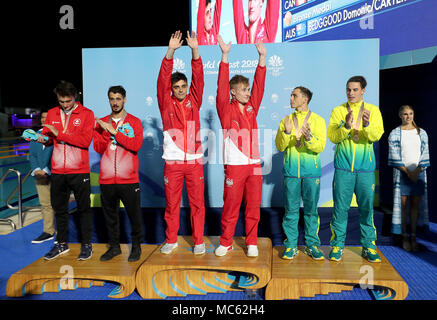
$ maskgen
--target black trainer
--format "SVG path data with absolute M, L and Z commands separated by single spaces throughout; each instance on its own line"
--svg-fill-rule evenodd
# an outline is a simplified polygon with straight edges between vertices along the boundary
M 141 246 L 139 245 L 132 245 L 132 248 L 130 254 L 128 258 L 128 262 L 134 262 L 139 260 L 141 255 Z
M 52 240 L 54 238 L 54 234 L 51 235 L 51 234 L 44 232 L 41 235 L 36 238 L 37 239 L 32 240 L 32 243 L 37 244 L 50 240 Z
M 122 253 L 120 247 L 111 246 L 100 258 L 100 261 L 108 261 L 110 260 L 116 256 L 120 255 Z
M 51 260 L 57 257 L 66 253 L 70 250 L 66 242 L 62 244 L 57 242 L 55 242 L 55 244 L 51 250 L 44 256 L 44 259 L 49 260 Z
M 81 251 L 78 257 L 78 260 L 88 260 L 92 255 L 92 244 L 88 243 L 90 244 L 82 244 L 81 247 Z

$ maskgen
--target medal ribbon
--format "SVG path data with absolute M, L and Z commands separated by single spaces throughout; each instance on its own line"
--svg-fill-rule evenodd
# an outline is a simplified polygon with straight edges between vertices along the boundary
M 299 128 L 296 114 L 294 114 L 293 121 L 294 126 L 295 130 L 296 138 L 297 139 L 296 146 L 299 147 L 301 146 L 301 131 L 302 127 L 306 125 L 310 116 L 312 112 L 310 111 L 309 110 L 303 122 L 301 127 Z
M 119 120 L 117 124 L 115 129 L 116 129 L 117 132 L 119 128 L 123 123 L 127 115 L 127 113 L 124 109 L 123 111 L 123 114 L 121 118 L 121 120 Z M 112 125 L 112 117 L 110 117 L 112 116 L 108 117 L 108 121 L 109 125 L 113 126 Z M 112 143 L 114 147 L 116 144 L 115 138 L 111 143 Z
M 62 108 L 61 116 L 61 120 L 63 128 L 63 131 L 61 132 L 65 133 L 67 130 L 69 124 L 70 118 L 73 112 L 76 108 L 78 106 L 76 103 L 68 115 L 66 121 L 65 118 L 65 113 L 66 113 Z
M 352 129 L 353 129 L 353 132 L 354 140 L 357 141 L 359 140 L 359 134 L 358 136 L 359 127 L 361 123 L 362 116 L 364 111 L 364 101 L 363 101 L 359 111 L 358 117 Z M 351 106 L 350 108 L 349 103 L 347 103 L 347 111 L 350 112 L 351 110 Z

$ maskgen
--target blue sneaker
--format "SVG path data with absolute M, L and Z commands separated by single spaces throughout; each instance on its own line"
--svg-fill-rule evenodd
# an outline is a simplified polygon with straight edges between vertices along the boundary
M 44 257 L 44 259 L 49 260 L 51 260 L 57 257 L 66 253 L 70 250 L 67 243 L 63 243 L 63 244 L 56 242 L 55 241 L 55 245 L 52 248 Z
M 340 261 L 344 253 L 344 249 L 340 247 L 336 246 L 333 246 L 331 251 L 329 255 L 329 260 L 334 261 Z
M 298 255 L 299 251 L 298 251 L 297 247 L 293 247 L 295 248 L 286 248 L 282 256 L 282 259 L 289 260 L 295 259 L 293 258 Z
M 91 258 L 93 252 L 92 248 L 92 244 L 82 244 L 81 247 L 81 251 L 78 257 L 78 260 L 87 260 L 90 258 Z
M 324 256 L 322 252 L 319 247 L 315 246 L 305 247 L 305 253 L 309 256 L 315 260 L 324 260 Z
M 363 247 L 362 250 L 362 257 L 366 259 L 370 262 L 377 263 L 381 262 L 381 258 L 380 257 L 377 253 L 376 249 Z

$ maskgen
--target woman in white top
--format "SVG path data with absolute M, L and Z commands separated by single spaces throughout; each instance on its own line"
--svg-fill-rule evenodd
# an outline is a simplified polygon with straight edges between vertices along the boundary
M 411 106 L 405 105 L 399 109 L 399 116 L 402 121 L 401 126 L 395 129 L 390 133 L 389 140 L 389 165 L 394 166 L 394 206 L 393 227 L 399 226 L 399 215 L 396 216 L 396 210 L 401 207 L 400 224 L 403 238 L 403 248 L 407 251 L 418 251 L 419 247 L 416 241 L 416 229 L 418 224 L 419 214 L 419 207 L 421 200 L 427 196 L 426 191 L 426 169 L 429 165 L 428 137 L 425 131 L 417 126 L 414 120 L 414 111 Z M 422 219 L 421 224 L 428 223 L 427 216 L 427 201 L 425 205 L 420 207 L 426 208 L 426 217 Z M 409 219 L 411 236 L 409 237 L 407 231 L 407 223 Z M 399 207 L 399 194 L 401 205 Z M 408 215 L 408 204 L 410 209 Z

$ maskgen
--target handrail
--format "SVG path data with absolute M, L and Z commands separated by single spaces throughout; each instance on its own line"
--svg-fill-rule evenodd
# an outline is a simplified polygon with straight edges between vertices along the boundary
M 17 210 L 18 208 L 18 206 L 14 206 L 10 204 L 10 202 L 14 196 L 17 191 L 18 191 L 19 185 L 17 185 L 17 187 L 13 190 L 9 196 L 6 201 L 6 205 L 11 209 L 13 210 Z M 32 169 L 31 168 L 21 181 L 21 185 L 23 185 L 31 174 L 32 173 Z M 27 207 L 22 207 L 23 210 L 23 208 L 27 209 L 32 208 L 36 208 L 31 206 L 25 206 Z
M 13 193 L 15 193 L 18 188 L 18 224 L 19 228 L 22 228 L 23 224 L 22 215 L 22 188 L 21 175 L 20 171 L 12 168 L 9 168 L 5 173 L 0 180 L 0 184 L 2 184 L 8 175 L 13 172 L 16 173 L 17 177 L 17 187 L 14 191 Z M 0 219 L 0 223 L 7 223 L 11 224 L 11 226 L 15 231 L 16 227 L 15 224 L 9 219 Z

